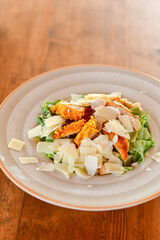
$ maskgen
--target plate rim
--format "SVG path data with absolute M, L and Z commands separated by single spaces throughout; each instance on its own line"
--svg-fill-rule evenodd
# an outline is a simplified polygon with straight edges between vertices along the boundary
M 159 196 L 160 196 L 160 192 L 158 191 L 155 193 L 147 197 L 145 197 L 136 201 L 118 205 L 106 206 L 81 206 L 74 204 L 65 203 L 61 201 L 55 200 L 52 198 L 46 197 L 45 195 L 37 193 L 37 192 L 26 186 L 16 179 L 7 169 L 2 162 L 1 158 L 0 161 L 0 166 L 2 170 L 9 179 L 22 190 L 35 197 L 48 203 L 67 208 L 79 210 L 100 211 L 109 210 L 113 210 L 131 207 L 134 206 L 144 203 L 153 199 Z M 82 64 L 78 65 L 73 65 L 61 67 L 48 71 L 42 73 L 35 76 L 24 82 L 17 87 L 4 99 L 0 105 L 0 111 L 6 102 L 16 91 L 32 81 L 36 80 L 35 79 L 45 75 L 51 73 L 61 70 L 70 69 L 78 67 L 108 67 L 121 70 L 126 70 L 130 72 L 136 73 L 141 75 L 152 79 L 160 84 L 160 80 L 157 78 L 150 75 L 134 69 L 131 69 L 127 67 L 123 67 L 114 65 L 100 64 Z

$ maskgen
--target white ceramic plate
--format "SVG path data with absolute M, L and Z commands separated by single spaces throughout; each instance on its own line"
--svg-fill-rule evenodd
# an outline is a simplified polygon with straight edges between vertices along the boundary
M 1 140 L 0 149 L 1 167 L 5 174 L 18 186 L 25 191 L 34 196 L 49 203 L 69 208 L 87 210 L 102 210 L 117 209 L 132 206 L 149 200 L 159 195 L 160 183 L 160 165 L 150 159 L 153 153 L 159 150 L 160 140 L 160 83 L 153 78 L 125 69 L 103 66 L 77 66 L 70 68 L 64 68 L 46 73 L 36 77 L 17 89 L 3 102 L 0 112 L 0 132 Z M 76 176 L 71 177 L 71 179 L 66 179 L 61 173 L 55 172 L 36 172 L 37 165 L 32 164 L 25 166 L 19 163 L 18 156 L 37 156 L 42 161 L 48 161 L 36 153 L 35 147 L 35 143 L 27 138 L 27 131 L 32 128 L 37 124 L 37 117 L 41 111 L 40 106 L 45 100 L 49 100 L 69 98 L 71 93 L 109 93 L 114 91 L 118 91 L 122 92 L 123 96 L 135 102 L 137 101 L 141 103 L 144 109 L 149 110 L 151 114 L 150 123 L 150 129 L 153 137 L 156 141 L 156 147 L 149 150 L 150 157 L 146 157 L 144 163 L 140 165 L 134 170 L 120 177 L 108 175 L 104 176 L 96 176 L 87 180 L 82 179 Z M 22 152 L 17 152 L 6 147 L 12 137 L 23 140 L 26 144 Z M 149 173 L 145 170 L 149 166 L 153 170 Z

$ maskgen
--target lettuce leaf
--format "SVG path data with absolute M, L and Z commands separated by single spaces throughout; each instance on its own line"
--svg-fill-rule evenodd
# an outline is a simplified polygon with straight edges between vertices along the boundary
M 143 114 L 139 116 L 139 119 L 141 123 L 141 128 L 138 133 L 135 141 L 130 143 L 129 155 L 130 153 L 132 156 L 132 161 L 134 162 L 138 161 L 139 163 L 143 161 L 144 159 L 144 154 L 150 147 L 155 146 L 155 141 L 153 140 L 151 135 L 148 129 L 149 113 L 148 111 L 146 114 Z
M 42 126 L 44 126 L 45 122 L 44 122 L 46 118 L 53 115 L 50 110 L 50 107 L 57 104 L 60 100 L 55 100 L 54 102 L 46 101 L 41 107 L 43 111 L 43 113 L 39 116 L 38 117 L 38 124 Z

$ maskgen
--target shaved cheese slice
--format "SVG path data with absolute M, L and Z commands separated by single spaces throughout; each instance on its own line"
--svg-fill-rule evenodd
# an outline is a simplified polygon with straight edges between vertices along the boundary
M 109 98 L 112 97 L 117 97 L 121 98 L 122 97 L 122 93 L 120 92 L 113 92 L 110 94 L 108 94 Z
M 103 117 L 96 114 L 96 113 L 95 111 L 94 116 L 98 123 L 102 125 L 106 120 L 107 119 Z
M 122 161 L 117 157 L 112 155 L 109 159 L 108 162 L 113 163 L 117 163 L 121 165 L 122 165 Z
M 133 163 L 131 165 L 135 167 L 137 164 L 138 166 L 138 162 Z
M 70 173 L 73 173 L 74 169 L 74 163 L 70 164 L 69 163 L 68 169 Z
M 133 132 L 133 129 L 131 121 L 131 117 L 130 117 L 127 115 L 122 115 L 118 116 L 118 117 L 122 124 L 128 132 Z
M 61 153 L 67 157 L 69 161 L 69 159 L 70 159 L 74 161 L 79 159 L 78 153 L 76 148 L 74 144 L 75 143 L 71 143 L 69 144 L 65 144 L 59 147 L 58 149 L 60 152 Z
M 74 167 L 75 166 L 77 168 L 85 169 L 83 168 L 85 168 L 84 163 L 85 162 L 78 162 L 80 163 L 75 163 Z
M 154 160 L 158 163 L 160 163 L 160 152 L 158 152 L 154 154 L 151 158 Z
M 21 163 L 21 164 L 25 164 L 38 163 L 39 162 L 37 158 L 35 157 L 19 157 L 19 159 Z
M 139 102 L 135 102 L 137 103 L 133 103 L 132 106 L 135 108 L 140 108 L 138 109 L 142 110 L 142 108 Z
M 37 167 L 36 170 L 39 171 L 46 171 L 47 172 L 55 170 L 54 169 L 54 165 L 55 164 L 51 163 L 42 162 L 41 166 Z
M 69 139 L 56 139 L 59 143 L 61 146 L 65 144 L 68 144 L 72 141 Z
M 50 142 L 38 142 L 37 147 L 37 152 L 48 153 L 53 153 L 55 150 L 56 152 L 59 146 L 59 143 L 56 141 L 52 143 Z
M 83 139 L 81 143 L 80 147 L 89 147 L 93 146 L 93 141 L 89 138 L 87 137 Z
M 102 155 L 100 154 L 93 154 L 91 155 L 97 157 L 98 161 L 97 165 L 97 169 L 101 168 L 102 166 Z
M 107 120 L 109 120 L 116 119 L 120 113 L 119 109 L 111 106 L 105 106 L 107 107 L 101 106 L 98 107 L 94 110 L 96 110 L 95 112 L 95 116 L 100 116 L 98 117 L 105 118 Z
M 55 116 L 45 119 L 45 123 L 46 127 L 51 127 L 56 126 L 60 124 L 64 123 L 65 120 L 59 116 L 56 116 L 55 114 Z
M 116 144 L 118 140 L 118 135 L 117 137 L 116 133 L 112 140 L 112 141 L 114 145 Z
M 25 144 L 23 141 L 13 138 L 12 138 L 8 145 L 8 148 L 18 151 L 21 151 L 23 147 Z
M 113 132 L 118 135 L 119 135 L 128 139 L 130 139 L 130 137 L 126 129 L 122 126 L 118 120 L 109 120 L 109 122 L 105 124 L 104 130 L 108 132 L 109 133 Z
M 60 162 L 62 158 L 62 154 L 58 153 L 54 154 L 54 163 L 59 163 Z
M 117 163 L 113 163 L 107 162 L 109 163 L 104 163 L 104 164 L 106 168 L 106 173 L 123 173 L 124 169 L 124 167 L 120 166 L 121 165 Z
M 54 131 L 60 126 L 62 125 L 60 123 L 59 125 L 50 127 L 45 127 L 47 126 L 42 127 L 42 130 L 41 137 L 45 137 L 52 133 Z
M 91 175 L 90 177 L 84 169 L 76 168 L 74 168 L 74 170 L 77 175 L 78 176 L 82 178 L 87 179 L 91 177 Z
M 96 154 L 97 148 L 93 146 L 94 147 L 80 147 L 80 154 L 85 155 Z
M 139 131 L 141 127 L 141 123 L 140 123 L 139 119 L 132 117 L 130 117 L 133 128 L 137 131 Z
M 86 98 L 82 98 L 78 99 L 75 101 L 73 101 L 69 102 L 73 105 L 82 106 L 87 106 L 91 104 L 91 100 L 85 99 Z
M 84 95 L 72 94 L 71 95 L 71 100 L 73 101 L 77 101 L 79 99 L 84 98 Z
M 148 166 L 145 170 L 148 172 L 152 171 L 153 170 L 149 167 Z
M 97 156 L 87 155 L 85 156 L 85 160 L 84 164 L 89 175 L 93 175 L 91 176 L 95 175 L 98 165 L 98 160 Z
M 42 128 L 41 125 L 39 125 L 34 128 L 28 131 L 28 138 L 30 139 L 34 137 L 41 136 L 42 132 Z
M 105 106 L 106 104 L 106 100 L 98 98 L 94 98 L 91 102 L 91 108 L 94 109 L 95 109 L 100 106 Z
M 65 175 L 67 178 L 70 178 L 70 173 L 68 169 L 68 165 L 66 164 L 54 164 L 54 168 Z

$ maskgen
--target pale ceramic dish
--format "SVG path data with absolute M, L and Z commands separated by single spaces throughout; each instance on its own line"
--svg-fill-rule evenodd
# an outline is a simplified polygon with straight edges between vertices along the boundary
M 103 210 L 118 209 L 136 205 L 152 199 L 159 195 L 160 185 L 160 165 L 151 159 L 152 154 L 159 150 L 160 140 L 160 83 L 153 78 L 125 69 L 103 66 L 78 66 L 70 68 L 64 68 L 46 73 L 36 77 L 26 83 L 11 94 L 2 104 L 0 112 L 0 134 L 1 138 L 0 151 L 0 164 L 3 171 L 15 184 L 28 193 L 40 199 L 53 204 L 73 209 L 90 210 Z M 150 120 L 150 128 L 152 135 L 156 142 L 156 147 L 149 149 L 149 156 L 145 158 L 145 162 L 132 171 L 120 177 L 108 175 L 104 176 L 96 176 L 87 180 L 74 176 L 67 180 L 60 172 L 37 172 L 36 168 L 39 164 L 21 165 L 18 159 L 19 156 L 35 156 L 39 158 L 40 162 L 49 160 L 37 154 L 35 143 L 27 138 L 27 131 L 32 128 L 37 124 L 37 117 L 40 112 L 40 105 L 47 100 L 62 99 L 69 98 L 71 93 L 110 93 L 114 91 L 118 91 L 122 92 L 123 96 L 134 102 L 140 102 L 143 108 L 150 111 L 151 115 Z M 17 152 L 6 147 L 12 137 L 23 140 L 26 144 L 22 152 Z M 149 173 L 145 170 L 149 166 L 153 170 Z

